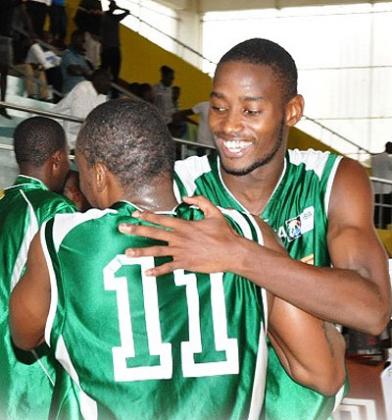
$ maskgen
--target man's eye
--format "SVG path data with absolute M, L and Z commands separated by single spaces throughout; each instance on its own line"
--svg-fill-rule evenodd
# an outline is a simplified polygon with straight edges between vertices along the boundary
M 217 112 L 224 112 L 228 109 L 224 107 L 211 105 L 211 109 L 212 109 Z
M 243 112 L 246 115 L 252 116 L 256 116 L 261 114 L 261 111 L 259 110 L 244 109 Z

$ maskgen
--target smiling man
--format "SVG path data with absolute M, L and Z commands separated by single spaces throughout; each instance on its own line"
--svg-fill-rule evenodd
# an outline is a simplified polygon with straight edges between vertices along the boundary
M 372 220 L 373 215 L 372 194 L 368 178 L 362 167 L 355 161 L 328 153 L 313 151 L 286 150 L 289 130 L 302 116 L 305 101 L 297 92 L 297 71 L 295 63 L 289 53 L 276 43 L 263 39 L 250 39 L 235 46 L 222 57 L 216 69 L 210 101 L 209 125 L 214 135 L 219 157 L 192 157 L 176 164 L 177 182 L 180 195 L 203 195 L 219 206 L 246 211 L 263 219 L 277 232 L 290 256 L 277 256 L 254 244 L 242 245 L 233 231 L 227 230 L 222 218 L 215 216 L 199 222 L 197 226 L 183 223 L 170 224 L 171 231 L 158 237 L 169 245 L 146 249 L 129 249 L 128 256 L 170 255 L 174 260 L 148 272 L 154 275 L 162 274 L 180 267 L 201 272 L 232 271 L 251 279 L 287 301 L 319 317 L 372 334 L 380 334 L 388 321 L 391 309 L 391 295 L 385 253 L 375 233 Z M 281 366 L 272 347 L 270 347 L 265 409 L 267 419 L 326 419 L 341 398 L 327 398 L 292 381 Z M 156 238 L 159 233 L 153 227 L 129 226 L 124 232 Z M 168 220 L 161 216 L 144 213 L 143 219 L 167 226 Z

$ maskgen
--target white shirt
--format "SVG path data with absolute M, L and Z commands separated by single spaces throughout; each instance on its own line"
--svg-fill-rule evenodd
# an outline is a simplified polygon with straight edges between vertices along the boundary
M 386 179 L 392 181 L 392 156 L 384 152 L 379 154 L 373 155 L 371 159 L 372 173 L 374 177 Z M 392 192 L 392 185 L 374 182 L 373 184 L 374 188 L 374 192 L 377 194 L 387 194 Z
M 52 2 L 52 0 L 31 0 L 39 3 L 43 3 L 47 5 L 48 6 L 50 6 Z
M 209 127 L 208 121 L 209 105 L 209 101 L 205 101 L 199 103 L 192 107 L 192 110 L 194 113 L 199 115 L 199 122 L 197 136 L 198 141 L 202 144 L 214 146 L 215 145 L 214 141 L 214 137 Z
M 44 51 L 39 43 L 33 43 L 29 49 L 24 63 L 30 63 L 39 64 L 45 68 L 43 69 L 49 69 L 59 65 L 62 59 L 56 55 L 51 51 Z
M 107 100 L 107 96 L 102 94 L 98 94 L 91 81 L 82 81 L 75 86 L 63 99 L 52 108 L 52 112 L 69 115 L 85 119 L 87 116 L 93 109 Z M 82 123 L 78 123 L 69 121 L 63 121 L 63 126 L 67 136 L 69 147 L 74 148 L 75 146 L 76 138 Z
M 158 109 L 164 120 L 166 124 L 170 123 L 172 120 L 172 116 L 175 111 L 175 107 L 173 102 L 172 93 L 172 88 L 170 85 L 169 87 L 165 86 L 161 83 L 160 83 L 153 86 L 154 98 L 154 103 Z

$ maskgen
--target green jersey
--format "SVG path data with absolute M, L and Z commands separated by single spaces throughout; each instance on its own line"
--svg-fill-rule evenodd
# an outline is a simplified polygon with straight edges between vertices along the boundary
M 146 223 L 130 216 L 136 207 L 122 200 L 106 210 L 91 210 L 83 214 L 58 215 L 41 228 L 41 238 L 51 279 L 51 306 L 45 330 L 45 339 L 72 379 L 73 385 L 68 387 L 68 393 L 75 393 L 82 417 L 92 419 L 229 419 L 258 418 L 262 408 L 266 367 L 267 349 L 265 340 L 266 306 L 265 291 L 240 276 L 229 273 L 200 274 L 179 270 L 157 278 L 144 276 L 145 270 L 161 264 L 168 259 L 148 257 L 130 258 L 123 254 L 126 248 L 156 245 L 157 241 L 141 237 L 123 235 L 118 232 L 119 222 Z M 233 210 L 224 210 L 227 220 L 240 235 L 261 242 L 261 233 L 253 218 Z M 176 209 L 174 216 L 189 220 L 197 220 L 203 217 L 201 211 L 183 204 Z M 73 397 L 59 394 L 59 411 L 52 411 L 55 418 L 71 418 L 69 404 Z
M 330 261 L 327 244 L 327 231 L 328 223 L 327 216 L 329 199 L 334 178 L 341 157 L 326 152 L 289 150 L 286 155 L 282 175 L 260 217 L 275 230 L 292 258 L 319 266 L 330 266 Z M 306 420 L 327 418 L 342 398 L 343 390 L 335 397 L 327 398 L 316 392 L 293 381 L 284 370 L 273 348 L 269 347 L 267 382 L 266 386 L 265 415 L 268 420 Z M 181 196 L 203 195 L 216 205 L 246 211 L 225 185 L 221 175 L 219 157 L 190 157 L 183 161 L 176 162 L 176 185 L 179 200 Z
M 37 179 L 25 176 L 19 176 L 13 185 L 0 192 L 0 227 L 1 233 L 0 244 L 0 338 L 0 419 L 34 419 L 47 418 L 49 411 L 52 389 L 49 377 L 54 372 L 45 354 L 41 357 L 40 350 L 34 355 L 29 352 L 22 352 L 12 348 L 8 320 L 9 313 L 8 304 L 11 291 L 19 280 L 25 268 L 30 243 L 42 223 L 50 218 L 56 213 L 73 211 L 73 207 L 70 202 L 63 197 L 50 191 L 42 182 Z

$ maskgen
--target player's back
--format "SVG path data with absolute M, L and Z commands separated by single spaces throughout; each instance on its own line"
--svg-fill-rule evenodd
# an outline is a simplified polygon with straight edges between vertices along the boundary
M 62 215 L 49 222 L 41 234 L 52 278 L 52 302 L 46 330 L 46 336 L 60 361 L 73 379 L 81 411 L 99 418 L 150 419 L 252 418 L 260 413 L 264 392 L 266 350 L 265 345 L 263 292 L 251 282 L 230 273 L 194 274 L 178 270 L 174 273 L 156 278 L 143 275 L 146 269 L 162 263 L 163 259 L 125 257 L 124 250 L 129 247 L 151 246 L 155 241 L 145 238 L 121 235 L 118 231 L 119 222 L 145 223 L 131 217 L 134 207 L 127 202 L 119 202 L 106 211 L 92 210 L 84 214 Z M 228 219 L 238 233 L 256 239 L 257 227 L 245 216 L 232 212 Z M 179 217 L 192 220 L 202 217 L 200 211 L 181 204 L 177 211 Z
M 64 198 L 50 191 L 40 180 L 25 176 L 19 176 L 13 185 L 0 192 L 0 349 L 0 418 L 14 419 L 21 418 L 31 419 L 47 417 L 49 410 L 52 392 L 52 386 L 47 375 L 54 375 L 53 369 L 45 354 L 45 349 L 39 349 L 36 356 L 29 352 L 20 352 L 12 346 L 10 335 L 8 317 L 8 303 L 11 291 L 20 278 L 25 268 L 30 243 L 42 223 L 57 212 L 66 211 L 73 211 L 70 203 Z M 40 361 L 35 361 L 39 355 Z M 43 365 L 46 372 L 42 369 Z

